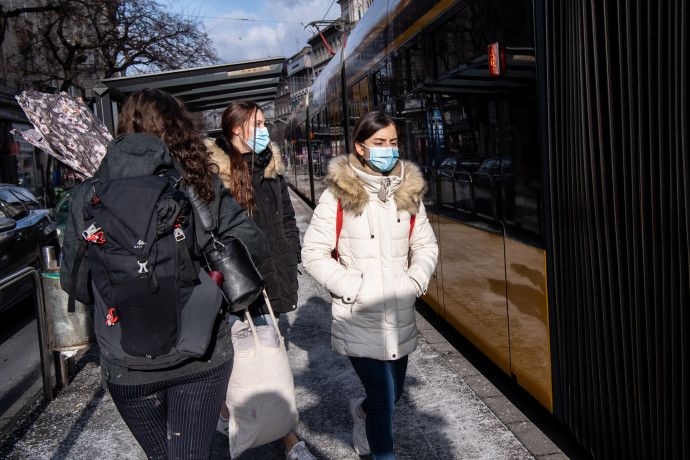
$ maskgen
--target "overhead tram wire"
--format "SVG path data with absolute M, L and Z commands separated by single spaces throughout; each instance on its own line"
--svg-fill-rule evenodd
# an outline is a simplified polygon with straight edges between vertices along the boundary
M 324 15 L 324 18 L 323 16 L 322 21 L 325 20 L 325 19 L 329 12 L 335 2 L 335 0 L 333 0 L 331 4 L 328 9 Z
M 208 16 L 203 16 L 204 19 L 210 19 L 231 20 L 235 21 L 256 22 L 278 23 L 297 24 L 301 24 L 301 22 L 293 21 L 266 20 L 261 19 L 239 18 L 216 17 Z

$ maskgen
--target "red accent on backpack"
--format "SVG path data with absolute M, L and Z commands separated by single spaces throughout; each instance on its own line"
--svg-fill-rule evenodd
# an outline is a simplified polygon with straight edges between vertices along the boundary
M 336 226 L 336 242 L 335 247 L 332 251 L 331 256 L 333 259 L 338 260 L 339 259 L 338 252 L 337 248 L 340 234 L 342 228 L 343 220 L 343 210 L 341 206 L 341 202 L 339 199 L 337 203 Z
M 116 315 L 115 308 L 110 308 L 107 318 L 106 325 L 108 326 L 112 326 L 118 321 L 119 317 L 117 316 Z

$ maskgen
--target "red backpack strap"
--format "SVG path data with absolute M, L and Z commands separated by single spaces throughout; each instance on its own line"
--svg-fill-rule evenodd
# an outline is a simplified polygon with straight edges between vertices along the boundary
M 416 215 L 411 215 L 410 220 L 410 231 L 409 233 L 408 240 L 411 239 L 411 234 L 412 234 L 416 218 Z
M 333 259 L 338 260 L 338 244 L 340 233 L 342 228 L 343 220 L 343 210 L 341 206 L 341 202 L 339 199 L 337 203 L 336 226 L 336 240 L 335 249 L 333 250 L 331 255 Z

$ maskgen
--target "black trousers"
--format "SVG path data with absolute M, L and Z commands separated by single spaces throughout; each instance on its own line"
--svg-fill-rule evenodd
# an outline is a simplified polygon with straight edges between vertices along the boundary
M 122 385 L 107 383 L 112 398 L 121 416 L 149 459 L 208 459 L 219 414 L 226 395 L 232 365 L 231 361 L 206 371 L 155 383 L 138 385 Z

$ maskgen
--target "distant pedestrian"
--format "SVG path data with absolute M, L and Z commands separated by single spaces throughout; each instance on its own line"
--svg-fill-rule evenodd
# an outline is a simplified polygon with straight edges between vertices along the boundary
M 300 248 L 299 233 L 291 200 L 283 173 L 285 165 L 276 147 L 271 143 L 263 112 L 256 103 L 245 101 L 235 101 L 224 110 L 222 117 L 222 128 L 224 136 L 215 143 L 206 143 L 212 153 L 211 162 L 217 165 L 222 182 L 233 194 L 267 236 L 267 245 L 264 258 L 259 265 L 259 270 L 266 283 L 266 289 L 272 308 L 280 320 L 281 314 L 295 311 L 298 298 L 297 266 L 300 261 Z M 287 460 L 315 460 L 303 441 L 299 440 L 293 427 L 283 438 Z M 271 325 L 272 319 L 263 298 L 259 298 L 248 310 L 255 325 Z M 229 410 L 223 406 L 219 420 L 219 431 L 227 433 Z
M 111 309 L 108 319 L 98 318 L 96 333 L 101 350 L 100 363 L 104 380 L 119 412 L 137 441 L 150 459 L 204 459 L 209 457 L 218 412 L 223 402 L 232 365 L 233 349 L 226 314 L 220 315 L 221 297 L 218 293 L 184 305 L 195 312 L 206 311 L 202 306 L 216 299 L 218 304 L 211 309 L 216 317 L 205 354 L 199 359 L 189 358 L 170 367 L 151 370 L 135 370 L 107 351 L 115 348 L 114 340 L 122 344 L 125 339 L 113 339 L 114 330 L 128 331 L 128 340 L 136 345 L 154 342 L 166 344 L 170 337 L 161 335 L 137 334 L 139 330 L 150 330 L 150 316 L 132 314 L 127 318 Z M 197 196 L 213 210 L 218 221 L 217 237 L 224 242 L 233 237 L 242 241 L 257 262 L 261 256 L 262 233 L 212 172 L 206 149 L 190 114 L 178 100 L 163 91 L 147 89 L 135 93 L 128 97 L 119 115 L 117 137 L 108 146 L 106 155 L 94 175 L 74 191 L 64 240 L 61 279 L 63 289 L 79 291 L 78 298 L 87 298 L 88 274 L 75 278 L 71 277 L 84 226 L 84 208 L 89 194 L 107 187 L 93 184 L 108 184 L 118 179 L 136 179 L 147 175 L 180 178 L 173 164 L 176 159 L 187 173 L 179 190 L 184 193 L 193 188 Z M 163 291 L 169 302 L 162 305 L 146 305 L 148 312 L 175 312 L 175 304 L 178 300 L 174 282 L 145 275 L 139 277 L 152 293 Z M 125 288 L 114 286 L 109 293 L 98 293 L 95 311 L 100 312 L 105 294 L 111 298 L 133 292 L 141 285 L 130 282 Z M 210 234 L 203 232 L 197 220 L 194 245 L 204 252 L 213 246 Z M 139 265 L 139 273 L 148 274 L 151 264 L 164 263 L 154 259 L 165 251 L 158 249 Z M 91 263 L 110 264 L 123 258 L 123 254 L 105 249 L 102 259 Z M 177 322 L 168 315 L 156 317 L 165 329 L 177 328 Z M 209 277 L 199 270 L 201 254 L 188 255 L 193 267 L 201 276 Z M 175 211 L 171 205 L 167 208 L 156 208 L 160 217 Z M 104 458 L 117 456 L 117 446 L 110 446 L 115 450 L 102 453 Z M 103 244 L 111 241 L 105 222 Z M 178 323 L 184 324 L 189 315 L 185 315 Z M 98 196 L 88 202 L 99 203 Z M 144 322 L 147 328 L 136 329 Z M 141 247 L 148 243 L 140 240 Z
M 360 455 L 372 454 L 375 460 L 394 459 L 392 417 L 395 404 L 402 395 L 409 354 L 416 348 L 417 334 L 414 306 L 416 298 L 424 294 L 437 262 L 438 246 L 422 202 L 425 186 L 421 171 L 412 163 L 399 160 L 397 129 L 393 120 L 382 112 L 371 112 L 362 117 L 354 128 L 353 152 L 346 156 L 338 156 L 331 161 L 326 178 L 327 189 L 322 194 L 304 238 L 302 256 L 305 270 L 332 293 L 332 347 L 336 352 L 348 356 L 365 389 L 366 397 L 351 400 L 349 408 L 354 421 L 353 436 L 354 449 Z M 338 210 L 342 210 L 341 231 L 337 238 Z

